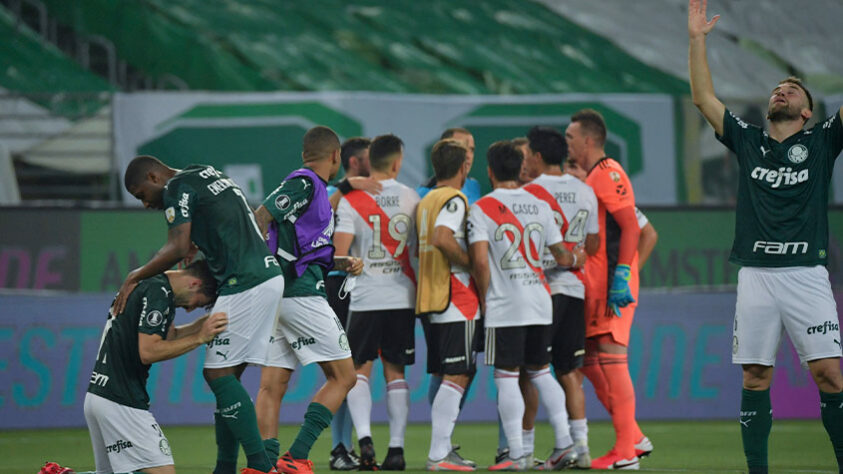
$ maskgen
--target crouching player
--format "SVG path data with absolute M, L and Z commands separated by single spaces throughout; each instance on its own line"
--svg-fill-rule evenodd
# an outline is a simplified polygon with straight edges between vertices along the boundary
M 118 316 L 110 315 L 105 326 L 84 404 L 84 413 L 91 437 L 97 473 L 130 472 L 142 470 L 149 474 L 175 473 L 174 462 L 167 439 L 149 410 L 150 402 L 146 387 L 150 364 L 174 358 L 208 342 L 227 327 L 227 317 L 225 313 L 202 316 L 189 324 L 177 327 L 173 325 L 176 306 L 190 310 L 213 303 L 216 296 L 217 284 L 205 261 L 200 260 L 181 270 L 168 271 L 140 282 L 128 296 L 124 312 Z

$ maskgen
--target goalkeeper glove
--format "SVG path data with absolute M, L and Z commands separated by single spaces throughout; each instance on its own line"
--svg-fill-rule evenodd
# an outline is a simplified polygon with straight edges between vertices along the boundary
M 617 264 L 609 294 L 608 302 L 611 309 L 617 317 L 621 317 L 620 307 L 624 307 L 635 302 L 629 287 L 630 270 L 630 266 L 625 264 Z

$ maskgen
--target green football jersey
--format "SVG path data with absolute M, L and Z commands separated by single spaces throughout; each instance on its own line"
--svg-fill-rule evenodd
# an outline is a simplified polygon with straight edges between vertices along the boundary
M 210 269 L 218 282 L 220 295 L 236 294 L 281 274 L 277 263 L 268 250 L 257 224 L 253 213 L 240 189 L 235 182 L 219 171 L 208 165 L 192 165 L 178 173 L 166 183 L 164 194 L 165 217 L 170 228 L 191 221 L 191 239 L 203 253 Z
M 103 332 L 88 391 L 119 404 L 145 410 L 149 408 L 149 396 L 146 390 L 146 384 L 150 366 L 142 363 L 139 354 L 138 333 L 158 335 L 165 339 L 175 315 L 175 307 L 172 290 L 168 278 L 163 274 L 141 281 L 128 297 L 125 310 L 119 317 L 109 316 Z
M 829 187 L 835 160 L 843 147 L 843 126 L 838 112 L 809 130 L 802 130 L 779 143 L 758 127 L 745 122 L 727 110 L 724 115 L 724 134 L 716 137 L 738 156 L 739 174 L 734 240 L 730 261 L 743 266 L 776 267 L 826 265 L 828 251 L 828 212 Z
M 296 255 L 295 248 L 297 244 L 294 223 L 307 209 L 314 191 L 314 187 L 308 177 L 299 176 L 283 182 L 267 197 L 263 204 L 278 224 L 278 243 L 279 255 L 277 255 L 285 280 L 284 297 L 320 296 L 327 298 L 324 280 L 324 272 L 321 266 L 314 264 L 308 265 L 301 277 L 297 277 L 294 263 L 291 259 Z M 284 257 L 285 252 L 289 258 Z

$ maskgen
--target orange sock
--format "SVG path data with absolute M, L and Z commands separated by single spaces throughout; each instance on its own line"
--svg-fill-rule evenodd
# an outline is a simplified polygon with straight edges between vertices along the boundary
M 635 420 L 635 395 L 628 367 L 627 354 L 620 354 L 598 353 L 600 367 L 608 383 L 609 400 L 612 407 L 611 415 L 616 435 L 615 451 L 625 459 L 632 458 L 635 454 L 634 445 L 637 440 L 635 437 L 637 424 Z
M 588 378 L 592 385 L 599 400 L 606 409 L 609 414 L 612 412 L 610 402 L 608 390 L 608 383 L 602 370 L 599 363 L 599 359 L 596 352 L 594 353 L 586 353 L 581 371 Z

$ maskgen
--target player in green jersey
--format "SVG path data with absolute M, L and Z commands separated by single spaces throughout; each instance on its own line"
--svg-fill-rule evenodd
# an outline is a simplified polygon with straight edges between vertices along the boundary
M 740 171 L 737 201 L 735 238 L 730 261 L 742 266 L 739 272 L 733 342 L 733 362 L 743 367 L 743 387 L 740 417 L 743 445 L 750 473 L 767 473 L 767 442 L 772 422 L 772 413 L 769 390 L 773 375 L 773 366 L 782 331 L 787 331 L 803 365 L 807 366 L 819 389 L 822 420 L 831 440 L 841 471 L 843 467 L 843 379 L 840 369 L 841 352 L 839 322 L 827 272 L 828 226 L 827 206 L 829 185 L 835 159 L 843 147 L 843 108 L 807 131 L 803 127 L 812 116 L 813 102 L 810 94 L 800 80 L 791 77 L 780 82 L 772 91 L 767 112 L 768 130 L 746 123 L 728 110 L 715 96 L 706 56 L 705 38 L 720 17 L 706 18 L 706 0 L 689 0 L 689 63 L 691 90 L 694 103 L 714 129 L 718 139 L 736 154 Z
M 218 297 L 213 310 L 228 313 L 229 327 L 208 344 L 203 374 L 216 399 L 215 427 L 218 448 L 215 474 L 233 474 L 236 468 L 238 444 L 243 446 L 250 472 L 269 472 L 273 467 L 266 455 L 257 424 L 254 405 L 239 379 L 247 364 L 264 365 L 275 320 L 279 311 L 284 287 L 284 280 L 277 262 L 268 250 L 246 199 L 236 183 L 221 172 L 208 165 L 192 165 L 183 170 L 170 168 L 153 156 L 140 156 L 132 160 L 125 173 L 125 188 L 148 207 L 165 210 L 164 214 L 169 228 L 167 242 L 146 264 L 130 272 L 121 287 L 113 307 L 114 315 L 122 312 L 128 295 L 139 281 L 170 268 L 190 253 L 193 243 L 203 253 L 218 284 Z
M 314 396 L 304 416 L 304 421 L 294 442 L 277 463 L 277 471 L 287 473 L 312 473 L 312 464 L 308 459 L 310 449 L 320 434 L 329 424 L 350 390 L 357 381 L 345 330 L 328 303 L 324 277 L 333 265 L 339 270 L 360 274 L 363 260 L 351 257 L 334 257 L 331 241 L 333 232 L 333 214 L 326 187 L 328 181 L 338 173 L 340 162 L 340 140 L 330 128 L 318 126 L 311 129 L 304 135 L 302 157 L 304 167 L 290 174 L 264 201 L 256 211 L 256 217 L 263 234 L 272 226 L 269 242 L 280 264 L 286 283 L 281 310 L 265 366 L 262 370 L 261 384 L 256 403 L 259 425 L 270 460 L 277 458 L 280 450 L 277 439 L 280 404 L 293 371 L 298 364 L 318 363 L 324 374 L 326 381 Z
M 141 281 L 128 297 L 123 315 L 118 316 L 110 315 L 105 326 L 84 404 L 84 411 L 92 442 L 97 472 L 129 472 L 142 470 L 150 474 L 175 473 L 169 443 L 149 410 L 150 405 L 146 385 L 151 363 L 174 358 L 210 341 L 227 327 L 227 316 L 223 313 L 203 316 L 186 325 L 178 326 L 172 325 L 177 307 L 185 308 L 189 311 L 201 306 L 207 306 L 216 299 L 216 283 L 205 262 L 201 259 L 182 270 L 169 271 Z

